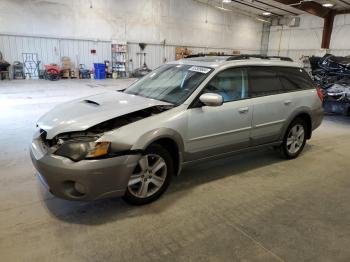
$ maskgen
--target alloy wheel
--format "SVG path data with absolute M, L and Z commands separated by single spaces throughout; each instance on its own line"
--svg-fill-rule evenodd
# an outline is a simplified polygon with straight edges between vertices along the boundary
M 137 166 L 134 172 L 131 176 L 128 185 L 129 192 L 133 195 L 138 198 L 146 198 L 151 196 L 158 192 L 164 183 L 167 175 L 167 166 L 165 160 L 161 156 L 154 154 L 148 154 L 143 156 L 139 161 Z
M 287 149 L 290 154 L 294 154 L 298 152 L 302 146 L 304 141 L 305 132 L 304 128 L 301 124 L 297 124 L 291 128 L 288 134 L 286 144 Z

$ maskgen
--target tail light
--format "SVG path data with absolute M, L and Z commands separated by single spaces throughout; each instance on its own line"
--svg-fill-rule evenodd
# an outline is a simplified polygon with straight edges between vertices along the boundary
M 317 87 L 316 90 L 317 90 L 317 94 L 321 101 L 322 103 L 324 99 L 324 94 L 321 88 L 319 87 Z

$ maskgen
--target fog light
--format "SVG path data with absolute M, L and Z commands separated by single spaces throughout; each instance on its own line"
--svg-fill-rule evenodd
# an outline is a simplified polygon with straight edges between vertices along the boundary
M 86 194 L 86 190 L 87 191 L 85 186 L 77 182 L 74 183 L 74 188 L 78 193 L 82 194 Z

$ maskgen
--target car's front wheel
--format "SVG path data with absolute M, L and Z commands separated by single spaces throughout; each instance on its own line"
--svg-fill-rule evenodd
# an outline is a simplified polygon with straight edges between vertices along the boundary
M 123 198 L 129 203 L 137 205 L 141 205 L 149 203 L 155 200 L 161 196 L 167 188 L 174 173 L 173 162 L 170 153 L 160 145 L 156 144 L 152 144 L 146 149 L 144 154 L 139 161 L 133 173 L 130 178 L 126 192 Z
M 297 157 L 300 154 L 304 147 L 306 142 L 306 136 L 307 126 L 304 120 L 300 118 L 296 118 L 290 125 L 287 130 L 282 143 L 281 148 L 282 155 L 288 159 L 292 159 Z

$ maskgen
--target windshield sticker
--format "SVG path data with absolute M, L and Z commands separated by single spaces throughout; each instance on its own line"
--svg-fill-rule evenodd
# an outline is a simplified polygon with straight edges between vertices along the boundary
M 201 73 L 206 74 L 209 72 L 210 72 L 211 69 L 203 67 L 193 66 L 187 70 Z

